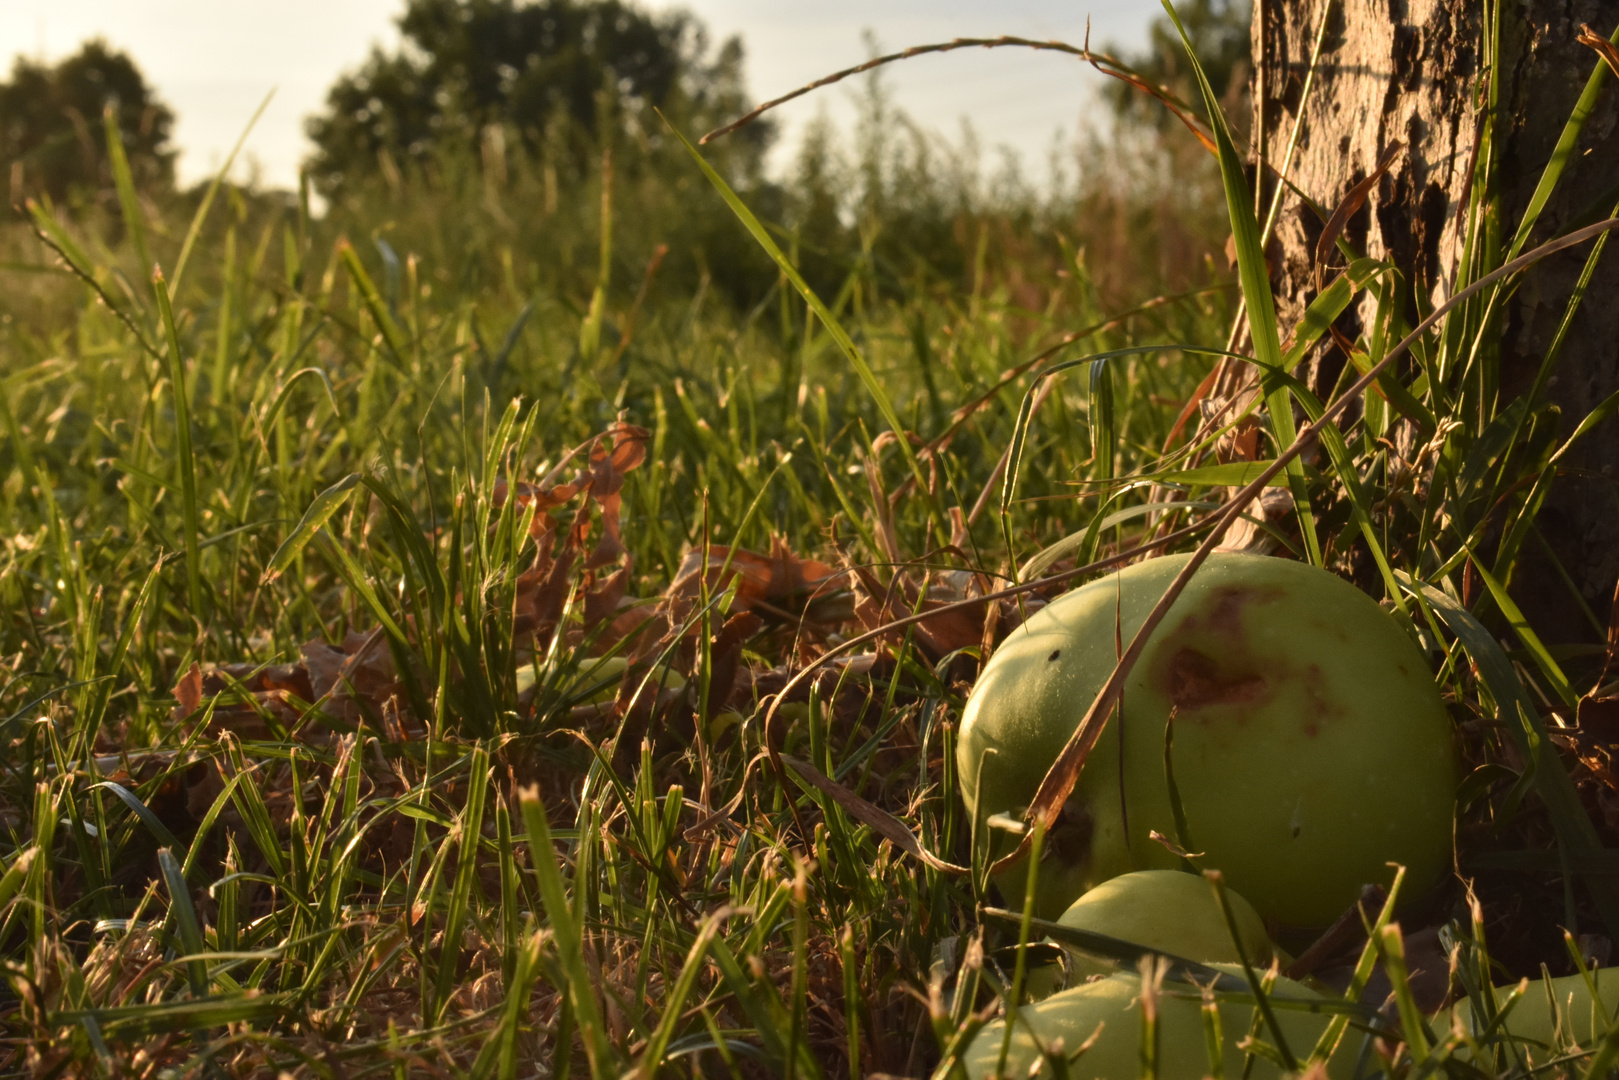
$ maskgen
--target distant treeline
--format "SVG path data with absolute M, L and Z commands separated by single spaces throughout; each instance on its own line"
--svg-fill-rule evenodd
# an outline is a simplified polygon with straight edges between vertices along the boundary
M 778 274 L 693 167 L 668 125 L 695 137 L 746 112 L 743 44 L 735 37 L 714 46 L 701 22 L 686 12 L 652 13 L 618 0 L 408 0 L 398 50 L 379 50 L 332 86 L 324 109 L 305 124 L 315 149 L 306 164 L 304 202 L 324 206 L 321 229 L 381 239 L 388 250 L 429 253 L 465 287 L 494 272 L 526 278 L 521 284 L 586 297 L 604 280 L 615 291 L 651 288 L 689 298 L 714 294 L 743 314 L 768 296 Z M 1210 161 L 1153 100 L 1120 84 L 1108 88 L 1112 125 L 1082 135 L 1049 177 L 1035 183 L 1012 162 L 987 171 L 971 138 L 953 145 L 923 131 L 893 105 L 876 73 L 865 77 L 860 119 L 851 134 L 814 122 L 785 175 L 768 175 L 763 162 L 777 131 L 767 117 L 705 148 L 705 155 L 780 237 L 814 287 L 833 299 L 856 272 L 882 292 L 997 282 L 1015 303 L 1040 304 L 1037 293 L 1017 294 L 1031 266 L 1064 274 L 1102 266 L 1091 284 L 1120 302 L 1203 283 L 1221 235 L 1218 184 Z M 0 90 L 0 166 L 14 206 L 34 197 L 116 234 L 118 217 L 104 117 L 117 133 L 143 198 L 182 215 L 201 192 L 175 190 L 170 110 L 157 100 L 132 59 L 98 40 L 54 66 L 19 58 Z M 1182 11 L 1222 92 L 1233 100 L 1245 92 L 1249 12 L 1242 0 L 1195 0 Z M 1155 26 L 1148 50 L 1125 59 L 1147 78 L 1195 100 L 1167 26 Z M 298 199 L 289 192 L 236 190 L 239 213 L 291 213 Z

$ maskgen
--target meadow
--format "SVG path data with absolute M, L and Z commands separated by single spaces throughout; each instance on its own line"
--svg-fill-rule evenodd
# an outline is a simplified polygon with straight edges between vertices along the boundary
M 1024 614 L 1020 599 L 1050 599 L 1093 567 L 1185 525 L 1184 552 L 1230 523 L 1231 493 L 1284 470 L 1307 513 L 1246 518 L 1253 543 L 1348 575 L 1403 620 L 1434 662 L 1469 770 L 1459 801 L 1458 851 L 1510 874 L 1441 897 L 1458 985 L 1486 997 L 1491 979 L 1582 963 L 1575 936 L 1607 921 L 1612 878 L 1546 873 L 1553 852 L 1601 860 L 1607 757 L 1547 728 L 1604 678 L 1602 651 L 1549 649 L 1518 617 L 1507 588 L 1566 444 L 1544 399 L 1490 395 L 1504 245 L 1471 248 L 1456 306 L 1418 329 L 1400 272 L 1353 253 L 1304 326 L 1249 332 L 1250 353 L 1279 373 L 1241 410 L 1206 420 L 1195 401 L 1234 343 L 1240 311 L 1269 310 L 1251 181 L 1210 93 L 1205 148 L 1180 128 L 1123 133 L 1085 146 L 1070 177 L 1038 190 L 908 132 L 877 94 L 846 160 L 829 135 L 783 185 L 729 167 L 723 141 L 699 152 L 649 114 L 572 172 L 486 143 L 377 180 L 317 215 L 309 195 L 215 185 L 178 196 L 140 191 L 130 178 L 74 207 L 34 203 L 0 232 L 3 505 L 0 922 L 5 1070 L 34 1075 L 917 1076 L 944 1071 L 1022 985 L 1030 929 L 984 913 L 998 902 L 976 871 L 954 773 L 955 726 L 981 660 Z M 1369 296 L 1379 318 L 1334 386 L 1286 377 L 1345 308 Z M 1467 1073 L 1457 1032 L 1399 1039 L 1395 1017 L 1360 1017 L 1396 1074 Z M 1613 1045 L 1554 1052 L 1552 1068 L 1604 1069 Z M 1499 213 L 1482 183 L 1468 212 L 1480 236 Z M 1227 438 L 1253 417 L 1267 432 L 1243 457 Z M 1318 440 L 1307 468 L 1296 455 L 1294 409 Z M 1527 1075 L 1496 1031 L 1498 1075 Z

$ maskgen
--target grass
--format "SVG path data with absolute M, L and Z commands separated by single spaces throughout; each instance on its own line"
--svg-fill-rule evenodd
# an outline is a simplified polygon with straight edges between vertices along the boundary
M 0 912 L 6 1068 L 41 1075 L 655 1075 L 917 1076 L 948 1063 L 1025 982 L 1033 939 L 1029 913 L 997 919 L 976 875 L 954 776 L 954 724 L 981 655 L 985 591 L 1036 564 L 1066 572 L 1191 521 L 1281 452 L 1342 393 L 1288 376 L 1341 310 L 1369 296 L 1378 316 L 1345 371 L 1381 372 L 1288 480 L 1305 513 L 1273 530 L 1282 548 L 1354 577 L 1423 638 L 1446 690 L 1467 764 L 1457 836 L 1462 856 L 1520 870 L 1552 909 L 1510 913 L 1505 886 L 1440 899 L 1462 985 L 1483 1000 L 1494 962 L 1515 974 L 1569 961 L 1551 927 L 1612 932 L 1607 824 L 1589 812 L 1605 759 L 1572 751 L 1562 721 L 1601 677 L 1601 656 L 1549 646 L 1516 613 L 1510 593 L 1563 448 L 1542 392 L 1503 401 L 1489 348 L 1512 277 L 1482 288 L 1396 353 L 1425 310 L 1395 269 L 1362 262 L 1321 297 L 1301 333 L 1260 321 L 1252 337 L 1265 381 L 1250 407 L 1271 440 L 1256 466 L 1211 456 L 1239 415 L 1171 434 L 1229 336 L 1237 290 L 1254 318 L 1270 309 L 1252 200 L 1233 144 L 1210 101 L 1241 280 L 1108 279 L 1078 245 L 1043 244 L 1012 214 L 956 213 L 958 277 L 898 273 L 868 245 L 827 258 L 813 281 L 795 278 L 803 235 L 764 223 L 676 145 L 655 171 L 604 170 L 564 194 L 552 247 L 502 241 L 537 234 L 523 167 L 503 191 L 451 172 L 404 178 L 369 217 L 229 190 L 200 223 L 121 182 L 116 220 L 31 211 L 40 239 L 8 236 L 17 297 L 4 313 L 4 574 Z M 677 287 L 658 278 L 660 226 L 686 209 L 756 238 L 730 300 L 712 300 L 701 247 L 670 226 Z M 1534 222 L 1502 223 L 1491 184 L 1477 182 L 1460 289 L 1524 252 Z M 1462 1071 L 1457 1032 L 1389 1040 L 1389 1072 Z M 1383 966 L 1413 1027 L 1398 929 L 1378 927 L 1356 970 Z M 916 619 L 860 645 L 857 637 L 940 599 L 975 601 L 970 627 Z M 860 585 L 812 588 L 847 563 Z M 1522 1069 L 1498 1035 L 1498 1075 Z M 1558 1059 L 1572 1071 L 1612 1038 Z M 1544 875 L 1545 853 L 1580 874 Z M 169 270 L 194 232 L 185 275 Z

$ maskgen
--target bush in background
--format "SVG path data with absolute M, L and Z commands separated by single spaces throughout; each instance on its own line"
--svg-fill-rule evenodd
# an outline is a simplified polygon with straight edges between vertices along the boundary
M 173 186 L 175 149 L 170 144 L 174 113 L 157 100 L 134 61 L 128 55 L 94 39 L 58 64 L 48 65 L 17 56 L 9 81 L 0 82 L 0 173 L 9 184 L 9 202 L 14 206 L 27 197 L 45 195 L 56 201 L 112 190 L 112 175 L 102 128 L 103 109 L 112 107 L 137 185 L 145 191 L 166 191 Z

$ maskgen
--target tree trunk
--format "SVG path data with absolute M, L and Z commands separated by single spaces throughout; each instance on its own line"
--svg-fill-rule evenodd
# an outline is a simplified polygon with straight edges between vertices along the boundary
M 1462 216 L 1479 133 L 1490 119 L 1476 103 L 1487 101 L 1479 3 L 1468 0 L 1331 0 L 1331 13 L 1289 178 L 1330 213 L 1375 167 L 1381 153 L 1397 139 L 1405 146 L 1345 233 L 1355 247 L 1399 266 L 1422 295 L 1437 303 L 1451 294 L 1460 252 Z M 1582 23 L 1607 36 L 1619 12 L 1612 0 L 1519 0 L 1502 5 L 1498 186 L 1503 210 L 1501 232 L 1509 241 L 1598 56 L 1576 40 Z M 1613 477 L 1619 462 L 1619 423 L 1608 422 L 1582 440 L 1539 519 L 1542 533 L 1576 588 L 1571 589 L 1533 541 L 1514 589 L 1532 622 L 1551 642 L 1590 639 L 1595 632 L 1573 594 L 1605 621 L 1619 573 L 1619 503 Z M 1257 0 L 1254 24 L 1255 94 L 1267 162 L 1282 163 L 1294 128 L 1324 0 Z M 1619 382 L 1619 259 L 1610 254 L 1599 267 L 1565 344 L 1548 392 L 1560 409 L 1564 438 Z M 1501 400 L 1527 391 L 1558 327 L 1589 250 L 1588 245 L 1553 257 L 1531 270 L 1508 302 L 1500 362 Z M 1529 241 L 1542 242 L 1587 215 L 1608 216 L 1619 180 L 1619 91 L 1610 77 L 1581 136 L 1573 161 Z M 1273 250 L 1277 302 L 1285 333 L 1314 293 L 1313 255 L 1323 222 L 1292 196 L 1283 205 Z M 1344 357 L 1327 355 L 1310 374 L 1318 385 L 1333 383 Z M 1350 323 L 1371 313 L 1364 305 Z

